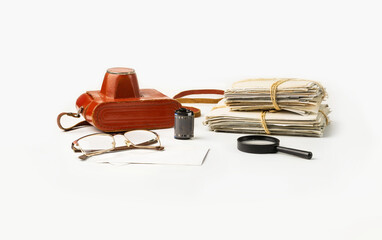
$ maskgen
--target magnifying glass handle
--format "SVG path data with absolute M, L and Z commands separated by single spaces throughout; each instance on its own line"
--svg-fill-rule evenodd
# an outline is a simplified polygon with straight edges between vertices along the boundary
M 311 159 L 313 155 L 312 152 L 306 151 L 290 148 L 283 147 L 279 146 L 277 146 L 277 150 L 280 152 L 281 152 L 297 156 L 303 158 L 307 159 Z

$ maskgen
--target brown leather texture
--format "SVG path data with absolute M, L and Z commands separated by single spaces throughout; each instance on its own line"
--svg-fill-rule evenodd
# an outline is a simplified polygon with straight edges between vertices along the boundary
M 154 129 L 169 128 L 174 125 L 174 112 L 182 106 L 178 101 L 174 100 L 154 89 L 139 89 L 137 78 L 134 70 L 129 68 L 112 68 L 107 70 L 102 86 L 101 91 L 89 91 L 81 95 L 77 100 L 76 104 L 77 108 L 83 107 L 82 114 L 86 121 L 98 129 L 107 132 L 117 132 L 138 129 Z
M 106 97 L 99 91 L 90 91 L 80 96 L 76 103 L 77 107 L 84 107 L 83 115 L 86 121 L 95 127 L 105 132 L 114 132 L 125 131 L 135 129 L 153 129 L 168 128 L 174 126 L 174 112 L 181 107 L 181 104 L 175 100 L 168 97 L 154 89 L 140 89 L 141 98 L 133 98 L 111 99 Z

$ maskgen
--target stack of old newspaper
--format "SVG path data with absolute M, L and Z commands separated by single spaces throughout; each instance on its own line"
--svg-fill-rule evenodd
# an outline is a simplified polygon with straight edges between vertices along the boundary
M 218 131 L 244 133 L 285 135 L 310 136 L 322 136 L 325 128 L 329 123 L 329 116 L 330 110 L 327 104 L 322 103 L 328 97 L 325 90 L 319 82 L 300 79 L 282 78 L 280 79 L 251 79 L 235 82 L 231 89 L 226 90 L 224 99 L 219 102 L 206 117 L 205 123 L 211 130 Z

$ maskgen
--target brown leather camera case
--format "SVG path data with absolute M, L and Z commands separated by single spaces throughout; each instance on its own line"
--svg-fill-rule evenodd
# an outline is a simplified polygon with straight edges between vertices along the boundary
M 77 99 L 76 104 L 77 108 L 82 108 L 82 114 L 88 123 L 105 132 L 117 132 L 135 129 L 153 129 L 168 128 L 174 126 L 174 112 L 182 106 L 179 102 L 169 97 L 154 89 L 139 89 L 137 78 L 134 70 L 129 68 L 110 68 L 106 72 L 102 86 L 101 91 L 89 91 L 83 94 Z

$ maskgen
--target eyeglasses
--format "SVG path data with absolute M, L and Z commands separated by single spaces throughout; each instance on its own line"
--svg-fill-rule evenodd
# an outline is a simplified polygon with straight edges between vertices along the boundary
M 158 134 L 152 131 L 148 130 L 131 130 L 133 131 L 128 131 L 122 134 L 117 134 L 97 133 L 84 136 L 72 142 L 72 148 L 74 152 L 81 152 L 84 154 L 78 157 L 84 161 L 89 157 L 105 153 L 110 152 L 132 149 L 143 149 L 162 150 L 165 148 L 161 144 Z M 125 142 L 126 146 L 122 146 L 116 147 L 116 144 L 114 136 L 121 135 L 125 137 Z

